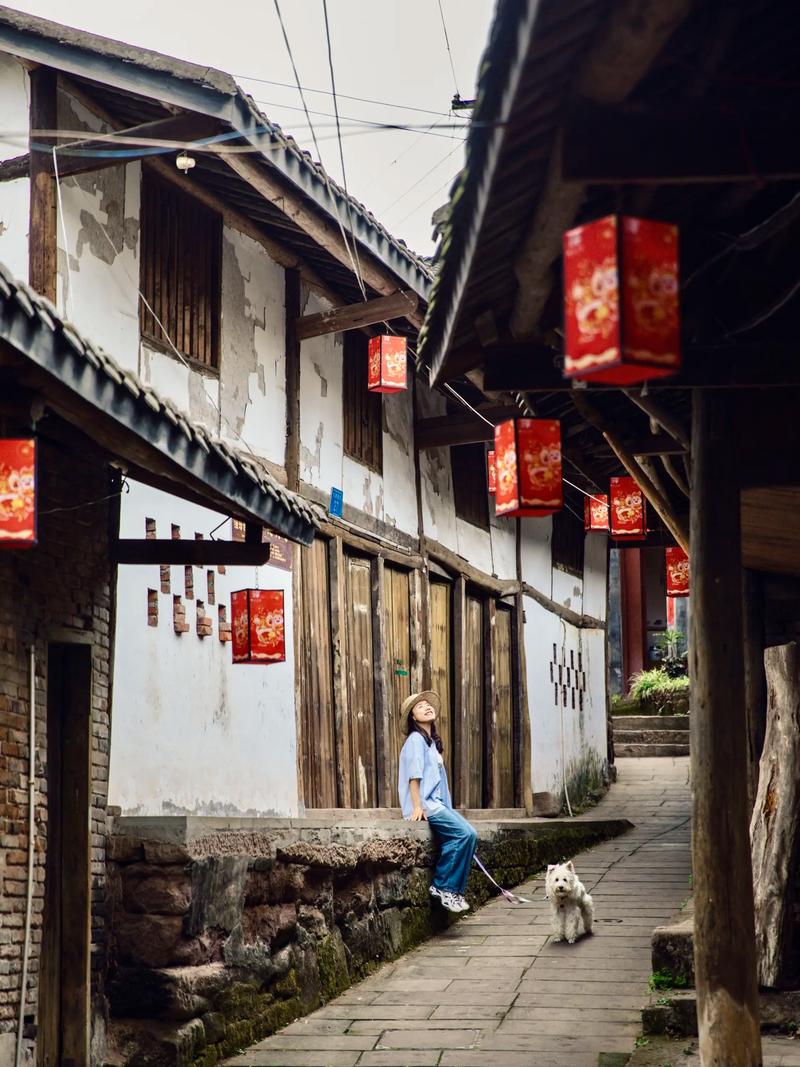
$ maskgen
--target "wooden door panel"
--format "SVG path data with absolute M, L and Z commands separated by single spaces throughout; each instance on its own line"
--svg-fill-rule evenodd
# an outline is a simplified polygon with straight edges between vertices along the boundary
M 438 730 L 443 741 L 445 763 L 452 791 L 454 782 L 453 771 L 454 740 L 452 726 L 452 614 L 451 591 L 449 584 L 442 582 L 435 582 L 430 585 L 431 641 L 430 657 L 431 675 L 431 688 L 439 694 L 441 702 L 441 709 L 438 720 Z
M 347 715 L 350 744 L 350 759 L 349 772 L 353 807 L 374 807 L 378 804 L 374 688 L 374 667 L 370 560 L 348 555 L 346 559 L 347 586 L 346 609 L 346 667 L 348 696 Z
M 512 651 L 512 621 L 511 610 L 499 605 L 496 611 L 494 645 L 495 651 L 493 717 L 490 747 L 492 762 L 492 795 L 489 800 L 491 807 L 513 807 L 515 800 L 514 765 Z
M 301 703 L 302 757 L 305 805 L 312 808 L 337 807 L 335 724 L 331 647 L 330 600 L 330 579 L 327 541 L 318 537 L 309 548 L 303 549 L 301 565 L 303 655 L 301 665 Z
M 393 804 L 397 804 L 395 793 L 398 771 L 399 750 L 404 734 L 404 728 L 399 715 L 402 703 L 411 692 L 410 665 L 411 653 L 410 616 L 410 585 L 408 572 L 392 567 L 385 567 L 385 605 L 386 637 L 389 683 L 389 701 L 387 755 L 389 763 L 389 781 L 392 787 Z
M 463 784 L 462 797 L 462 806 L 478 808 L 483 806 L 483 766 L 484 760 L 483 729 L 484 681 L 483 668 L 484 650 L 483 627 L 483 604 L 479 598 L 467 595 L 465 624 L 466 638 L 464 653 L 465 685 L 462 736 L 462 744 L 466 746 L 467 756 L 465 767 L 466 780 Z

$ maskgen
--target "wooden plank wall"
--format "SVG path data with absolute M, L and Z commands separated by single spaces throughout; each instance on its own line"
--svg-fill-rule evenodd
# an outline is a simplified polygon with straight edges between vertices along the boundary
M 454 747 L 452 705 L 453 700 L 452 629 L 452 600 L 450 583 L 444 582 L 432 582 L 430 588 L 431 645 L 430 652 L 431 688 L 439 694 L 441 701 L 441 709 L 438 722 L 438 730 L 443 741 L 445 763 L 449 780 L 452 788 L 454 781 Z
M 488 807 L 513 807 L 515 803 L 514 742 L 514 704 L 512 662 L 512 610 L 504 605 L 499 605 L 495 613 L 494 674 L 496 700 L 492 734 L 490 739 L 488 756 L 491 760 L 493 790 L 487 801 Z
M 404 733 L 400 719 L 400 707 L 411 691 L 410 669 L 411 665 L 410 585 L 409 572 L 388 565 L 385 569 L 384 612 L 386 632 L 386 650 L 388 677 L 388 692 L 387 755 L 390 787 L 396 791 L 399 753 Z
M 303 784 L 306 807 L 337 807 L 334 710 L 328 542 L 318 537 L 309 548 L 303 550 L 301 589 L 302 626 L 305 648 L 301 663 L 302 679 L 301 726 L 303 733 Z
M 352 806 L 358 808 L 378 806 L 378 789 L 375 717 L 374 667 L 371 565 L 370 560 L 360 556 L 345 554 L 346 578 L 346 617 L 348 729 L 350 745 L 349 774 L 352 792 Z
M 484 742 L 484 651 L 483 606 L 482 599 L 474 595 L 467 595 L 465 599 L 464 694 L 461 721 L 462 743 L 465 754 L 465 762 L 462 766 L 463 779 L 461 792 L 463 807 L 479 808 L 483 806 Z

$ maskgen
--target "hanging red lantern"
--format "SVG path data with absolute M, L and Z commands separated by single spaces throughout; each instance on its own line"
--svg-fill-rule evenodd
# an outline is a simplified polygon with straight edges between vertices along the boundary
M 242 589 L 231 593 L 232 637 L 232 658 L 234 663 L 263 664 L 285 661 L 285 629 L 284 594 L 282 590 Z
M 609 531 L 609 516 L 608 495 L 594 494 L 585 498 L 584 511 L 585 509 L 585 532 L 602 531 Z
M 689 582 L 690 568 L 688 554 L 680 547 L 668 547 L 666 551 L 666 593 L 668 598 L 689 597 Z
M 368 391 L 380 393 L 396 393 L 407 389 L 407 375 L 406 371 L 407 355 L 407 343 L 405 337 L 393 335 L 380 335 L 370 338 L 368 349 Z
M 640 488 L 634 479 L 628 476 L 611 477 L 610 502 L 610 535 L 617 540 L 645 540 L 647 535 L 646 522 L 646 510 L 644 498 Z
M 498 516 L 540 517 L 549 515 L 563 507 L 563 498 L 560 424 L 558 420 L 538 419 L 512 419 L 495 426 L 495 456 L 496 478 L 495 509 Z
M 487 468 L 488 490 L 489 494 L 495 495 L 497 486 L 497 474 L 494 450 L 489 450 L 487 454 Z
M 9 438 L 0 440 L 0 546 L 15 548 L 31 547 L 37 543 L 37 443 L 35 438 Z
M 652 378 L 673 375 L 680 369 L 678 230 L 674 225 L 629 217 L 608 216 L 568 231 L 564 237 L 564 278 L 566 350 L 564 377 L 626 386 Z

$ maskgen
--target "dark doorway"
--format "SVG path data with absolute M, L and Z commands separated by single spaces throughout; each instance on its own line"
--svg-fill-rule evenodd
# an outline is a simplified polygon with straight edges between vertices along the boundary
M 59 643 L 48 645 L 47 684 L 47 775 L 48 809 L 45 899 L 39 986 L 38 1058 L 40 1067 L 81 1066 L 88 1064 L 90 983 L 91 884 L 91 646 Z

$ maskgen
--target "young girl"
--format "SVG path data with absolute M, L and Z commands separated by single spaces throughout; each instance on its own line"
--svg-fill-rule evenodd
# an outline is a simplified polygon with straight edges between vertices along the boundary
M 409 696 L 401 706 L 401 720 L 405 720 L 407 738 L 399 755 L 399 793 L 403 816 L 412 821 L 428 820 L 440 846 L 440 853 L 429 892 L 449 911 L 460 912 L 470 909 L 463 895 L 477 842 L 477 833 L 459 813 L 453 810 L 442 754 L 443 746 L 434 724 L 440 707 L 439 695 L 431 690 Z

